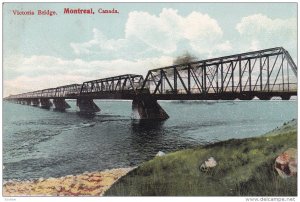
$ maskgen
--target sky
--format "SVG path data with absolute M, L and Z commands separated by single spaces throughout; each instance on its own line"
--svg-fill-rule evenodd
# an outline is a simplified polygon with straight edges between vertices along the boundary
M 281 46 L 287 49 L 297 64 L 297 3 L 4 3 L 3 10 L 3 96 L 54 87 L 124 74 L 141 74 L 145 76 L 148 70 L 155 68 L 172 65 L 175 58 L 188 52 L 200 60 L 205 59 L 256 50 Z M 56 16 L 22 15 L 14 15 L 12 10 L 25 11 L 52 10 L 57 12 Z M 93 8 L 95 15 L 68 15 L 63 13 L 64 8 L 77 8 L 86 9 Z M 98 8 L 107 9 L 117 9 L 120 14 L 98 14 Z

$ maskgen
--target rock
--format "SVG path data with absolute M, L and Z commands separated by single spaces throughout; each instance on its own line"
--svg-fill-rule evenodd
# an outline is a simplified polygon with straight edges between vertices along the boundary
M 289 163 L 289 168 L 291 172 L 292 177 L 293 176 L 296 176 L 297 174 L 297 159 Z
M 161 151 L 160 151 L 155 155 L 159 157 L 167 155 L 163 152 Z
M 206 167 L 207 167 L 211 168 L 216 166 L 217 164 L 216 160 L 212 157 L 211 157 L 206 161 L 205 162 Z
M 292 176 L 296 176 L 297 174 L 297 149 L 293 148 L 289 148 L 289 149 L 285 151 L 276 158 L 275 163 L 275 168 L 279 175 L 280 176 L 283 178 L 287 178 Z
M 216 166 L 217 164 L 216 160 L 212 157 L 208 158 L 204 163 L 201 164 L 200 169 L 200 170 L 205 172 L 206 171 L 207 171 L 212 168 Z

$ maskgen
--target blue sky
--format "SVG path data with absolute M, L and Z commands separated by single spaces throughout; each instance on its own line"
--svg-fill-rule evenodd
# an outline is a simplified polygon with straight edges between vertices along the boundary
M 296 62 L 297 48 L 297 3 L 291 3 L 88 3 L 5 3 L 3 11 L 3 66 L 4 96 L 12 94 L 73 83 L 80 83 L 87 80 L 101 78 L 126 73 L 146 74 L 148 69 L 171 65 L 174 59 L 188 51 L 199 59 L 204 59 L 219 56 L 278 46 L 282 46 L 288 50 Z M 89 15 L 63 15 L 63 8 L 93 8 L 96 13 L 99 8 L 108 9 L 114 8 L 119 10 L 119 14 L 105 15 L 101 14 Z M 12 10 L 26 11 L 31 10 L 37 11 L 39 9 L 54 10 L 59 14 L 55 16 L 14 16 Z

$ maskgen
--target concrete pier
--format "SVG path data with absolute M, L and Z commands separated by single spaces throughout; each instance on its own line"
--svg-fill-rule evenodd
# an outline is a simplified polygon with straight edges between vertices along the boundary
M 99 107 L 93 102 L 93 99 L 81 98 L 79 99 L 77 99 L 77 103 L 76 103 L 79 110 L 79 112 L 84 113 L 93 113 L 101 111 Z
M 158 104 L 157 100 L 153 99 L 149 94 L 149 96 L 137 97 L 133 99 L 132 106 L 133 114 L 133 118 L 140 119 L 148 119 L 165 120 L 169 118 L 168 114 L 166 113 L 162 107 Z

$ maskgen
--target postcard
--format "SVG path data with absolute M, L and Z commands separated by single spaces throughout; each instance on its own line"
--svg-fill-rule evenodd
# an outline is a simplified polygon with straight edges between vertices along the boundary
M 4 2 L 2 6 L 3 48 L 2 168 L 3 178 L 2 196 L 7 200 L 21 199 L 36 196 L 58 200 L 66 198 L 124 196 L 190 196 L 215 198 L 228 196 L 247 197 L 245 201 L 270 200 L 279 196 L 286 201 L 294 201 L 297 194 L 297 45 L 297 3 L 221 3 L 147 2 L 125 3 L 118 2 L 104 3 L 64 3 L 54 2 L 40 3 Z

